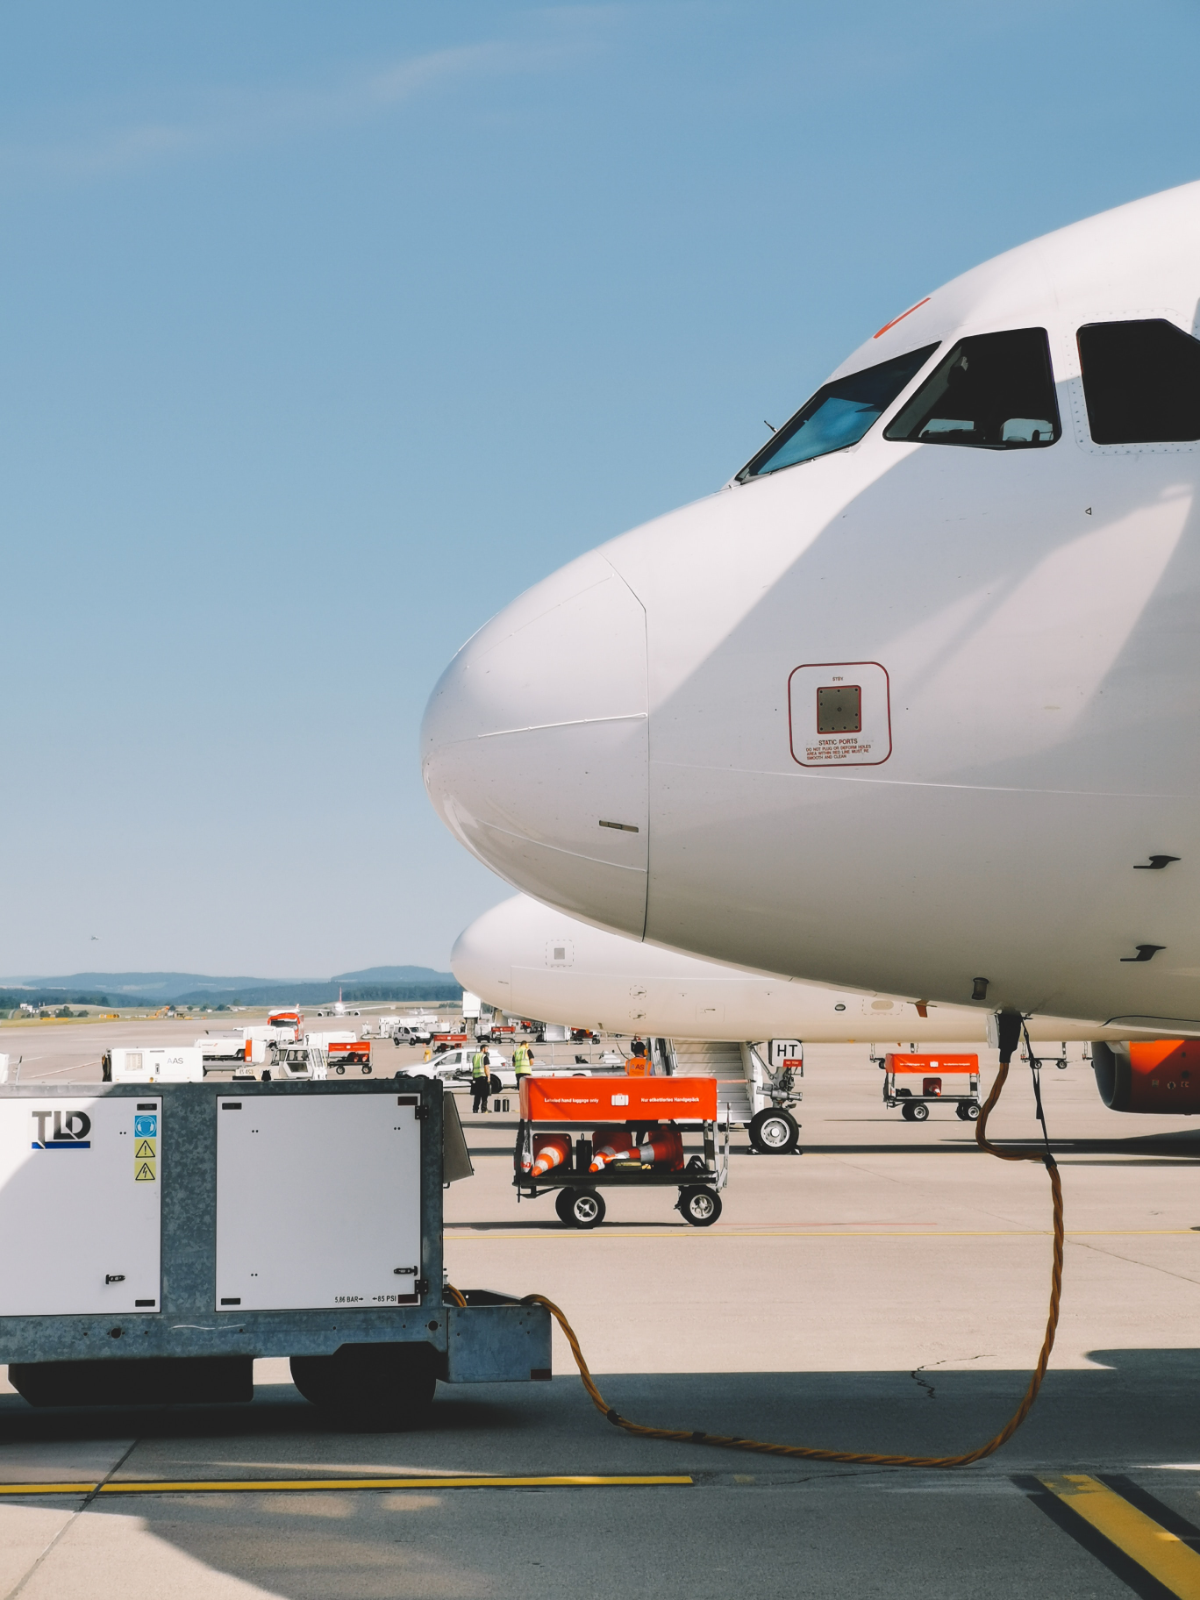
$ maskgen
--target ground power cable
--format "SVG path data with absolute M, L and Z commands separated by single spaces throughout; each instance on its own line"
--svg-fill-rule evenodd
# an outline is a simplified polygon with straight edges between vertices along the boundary
M 976 1140 L 981 1150 L 1004 1161 L 1032 1161 L 1044 1163 L 1051 1186 L 1053 1223 L 1051 1290 L 1046 1328 L 1038 1360 L 1026 1390 L 1011 1418 L 993 1437 L 973 1450 L 950 1456 L 920 1456 L 843 1451 L 811 1446 L 777 1444 L 745 1437 L 645 1426 L 625 1418 L 605 1401 L 593 1379 L 575 1333 L 562 1310 L 546 1297 L 535 1294 L 524 1297 L 523 1303 L 543 1305 L 556 1320 L 569 1344 L 584 1387 L 595 1408 L 612 1424 L 636 1436 L 747 1451 L 782 1457 L 874 1466 L 953 1468 L 970 1465 L 993 1454 L 1015 1434 L 1030 1412 L 1044 1380 L 1059 1321 L 1065 1232 L 1061 1178 L 1049 1144 L 1038 1081 L 1039 1063 L 1034 1055 L 1019 1012 L 998 1013 L 1000 1053 L 999 1071 L 976 1124 Z M 1006 1084 L 1012 1057 L 1024 1033 L 1033 1079 L 1036 1109 L 1043 1129 L 1044 1148 L 1035 1152 L 999 1149 L 986 1138 L 987 1122 Z

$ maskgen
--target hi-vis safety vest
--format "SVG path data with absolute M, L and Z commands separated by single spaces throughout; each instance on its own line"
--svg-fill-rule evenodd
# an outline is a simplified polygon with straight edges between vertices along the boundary
M 476 1052 L 473 1058 L 473 1077 L 482 1077 L 486 1075 L 486 1069 L 482 1052 Z
M 514 1071 L 517 1077 L 529 1075 L 531 1071 L 528 1048 L 524 1045 L 519 1045 L 514 1055 Z

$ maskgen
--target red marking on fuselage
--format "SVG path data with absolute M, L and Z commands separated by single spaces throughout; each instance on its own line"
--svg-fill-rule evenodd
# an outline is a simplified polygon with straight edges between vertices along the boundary
M 932 297 L 926 296 L 922 301 L 918 302 L 880 328 L 872 337 L 878 339 L 906 317 L 914 312 L 929 301 Z

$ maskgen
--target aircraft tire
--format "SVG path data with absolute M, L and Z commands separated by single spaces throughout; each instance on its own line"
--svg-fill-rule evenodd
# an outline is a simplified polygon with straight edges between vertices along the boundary
M 748 1130 L 750 1141 L 754 1148 L 762 1153 L 777 1154 L 789 1154 L 797 1148 L 800 1129 L 794 1118 L 784 1109 L 770 1107 L 759 1111 L 751 1120 Z

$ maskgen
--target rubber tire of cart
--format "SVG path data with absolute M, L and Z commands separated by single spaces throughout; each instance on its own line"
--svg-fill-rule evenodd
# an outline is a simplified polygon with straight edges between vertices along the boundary
M 722 1203 L 719 1195 L 713 1190 L 706 1187 L 682 1189 L 676 1207 L 690 1225 L 698 1227 L 709 1227 L 718 1220 L 722 1211 Z
M 432 1346 L 421 1343 L 343 1345 L 334 1355 L 291 1357 L 291 1379 L 304 1398 L 322 1409 L 340 1413 L 357 1428 L 394 1430 L 419 1425 L 426 1419 L 435 1390 L 438 1353 Z
M 752 1119 L 748 1127 L 750 1142 L 755 1149 L 763 1153 L 784 1154 L 792 1153 L 797 1147 L 799 1136 L 799 1128 L 794 1118 L 785 1109 L 770 1107 L 759 1111 Z
M 599 1225 L 603 1222 L 606 1212 L 605 1202 L 602 1197 L 596 1190 L 588 1188 L 571 1191 L 571 1201 L 567 1211 L 570 1226 L 582 1229 L 590 1229 Z
M 564 1188 L 557 1192 L 554 1203 L 555 1209 L 560 1221 L 566 1226 L 574 1226 L 570 1210 L 576 1191 L 571 1188 Z
M 912 1104 L 911 1108 L 905 1108 L 911 1111 L 911 1120 L 924 1122 L 929 1116 L 929 1109 L 928 1104 L 918 1101 Z
M 335 1066 L 335 1071 L 336 1075 L 344 1075 L 346 1070 L 344 1063 L 340 1063 Z
M 493 1096 L 501 1093 L 503 1089 L 502 1082 L 498 1075 L 492 1074 L 489 1081 L 490 1092 Z
M 962 1121 L 977 1121 L 980 1113 L 979 1105 L 975 1102 L 960 1102 L 957 1107 L 957 1114 Z
M 913 1120 L 913 1108 L 912 1104 L 905 1102 L 901 1107 L 901 1113 L 903 1118 L 910 1121 Z
M 363 1075 L 372 1075 L 372 1068 L 369 1063 L 363 1062 L 361 1071 Z

